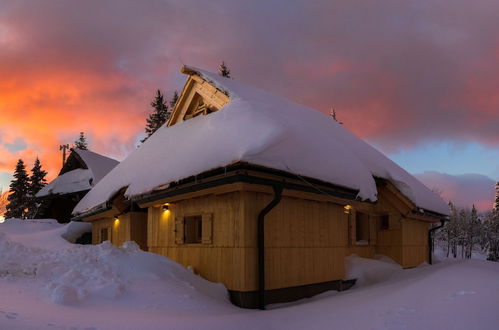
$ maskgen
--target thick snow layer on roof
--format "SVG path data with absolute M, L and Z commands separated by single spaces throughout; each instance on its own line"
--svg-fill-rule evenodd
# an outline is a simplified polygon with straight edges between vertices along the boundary
M 89 190 L 98 182 L 120 162 L 115 160 L 90 151 L 75 148 L 71 150 L 79 155 L 88 169 L 75 169 L 61 174 L 39 191 L 35 196 L 40 197 L 51 195 L 66 194 L 82 191 Z
M 80 156 L 87 166 L 91 171 L 93 175 L 93 183 L 95 184 L 98 182 L 120 162 L 113 159 L 88 150 L 84 150 L 75 148 L 72 152 L 76 152 Z
M 193 68 L 202 77 L 230 95 L 230 102 L 220 110 L 205 116 L 201 116 L 167 127 L 162 127 L 147 140 L 143 145 L 117 166 L 90 191 L 74 209 L 74 214 L 83 213 L 106 201 L 122 187 L 128 187 L 125 193 L 127 197 L 142 194 L 156 189 L 165 188 L 168 184 L 205 171 L 240 161 L 286 171 L 358 190 L 358 197 L 363 200 L 377 201 L 377 192 L 374 177 L 384 178 L 390 181 L 406 196 L 420 208 L 443 214 L 449 213 L 445 202 L 412 176 L 371 146 L 354 135 L 327 115 L 239 82 Z
M 60 175 L 40 190 L 36 195 L 37 197 L 41 197 L 50 195 L 67 194 L 75 192 L 90 190 L 92 187 L 92 179 L 93 181 L 92 172 L 88 169 L 76 169 Z

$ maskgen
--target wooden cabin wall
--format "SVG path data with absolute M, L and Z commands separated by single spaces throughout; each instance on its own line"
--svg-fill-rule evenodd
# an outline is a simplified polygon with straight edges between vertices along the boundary
M 424 222 L 404 219 L 397 209 L 381 202 L 376 205 L 354 202 L 354 210 L 350 215 L 345 214 L 342 203 L 336 204 L 321 196 L 314 200 L 315 194 L 285 191 L 281 201 L 266 217 L 266 253 L 266 289 L 276 289 L 344 279 L 345 273 L 344 256 L 355 253 L 363 257 L 372 257 L 376 254 L 387 255 L 405 267 L 412 267 L 425 260 L 428 225 Z M 268 187 L 251 186 L 250 190 L 245 186 L 236 192 L 223 187 L 212 190 L 206 195 L 179 196 L 172 199 L 166 212 L 160 205 L 148 207 L 147 246 L 149 251 L 163 255 L 184 265 L 193 267 L 194 271 L 210 281 L 223 283 L 229 290 L 242 291 L 257 291 L 257 215 L 273 198 L 272 190 Z M 191 244 L 176 242 L 176 219 L 209 213 L 212 220 L 212 241 L 207 242 Z M 356 245 L 352 240 L 355 236 L 355 208 L 369 214 L 369 227 L 370 233 L 368 245 Z M 380 230 L 380 217 L 389 213 L 389 229 Z
M 212 194 L 170 203 L 168 211 L 163 211 L 162 207 L 149 207 L 148 216 L 148 245 L 149 251 L 163 255 L 186 266 L 191 266 L 197 274 L 213 282 L 222 282 L 229 290 L 248 291 L 248 279 L 255 277 L 253 269 L 247 269 L 247 254 L 255 253 L 246 248 L 242 242 L 241 231 L 243 227 L 243 208 L 240 191 L 218 195 Z M 208 244 L 203 243 L 187 244 L 176 244 L 175 239 L 175 219 L 179 217 L 207 214 L 212 214 L 212 242 Z
M 118 216 L 118 221 L 116 221 L 114 217 L 108 217 L 99 219 L 92 221 L 92 243 L 97 244 L 101 243 L 101 230 L 105 228 L 109 228 L 109 239 L 111 243 L 117 246 L 121 246 L 125 241 L 135 241 L 143 250 L 147 250 L 146 236 L 147 232 L 146 228 L 147 224 L 147 213 L 137 212 L 131 212 Z
M 138 244 L 142 250 L 147 251 L 147 229 L 148 217 L 147 212 L 131 212 L 126 214 L 129 215 L 130 226 L 129 224 L 130 235 L 130 239 Z M 126 227 L 125 230 L 129 230 Z
M 113 243 L 112 238 L 113 240 L 114 235 L 113 234 L 113 221 L 114 221 L 112 217 L 107 217 L 109 218 L 102 218 L 92 221 L 92 244 L 99 244 L 102 242 L 101 239 L 101 230 L 105 228 L 108 228 L 111 236 L 111 240 L 109 240 Z
M 431 224 L 427 222 L 417 220 L 413 220 L 405 217 L 402 222 L 402 237 L 403 242 L 402 251 L 402 266 L 405 268 L 418 266 L 420 264 L 428 260 L 428 232 L 431 226 Z
M 402 232 L 400 223 L 402 218 L 400 214 L 393 213 L 388 215 L 389 217 L 389 228 L 384 230 L 378 229 L 378 237 L 376 249 L 376 254 L 384 255 L 389 257 L 398 263 L 402 265 L 402 243 L 403 245 L 402 236 Z
M 265 243 L 266 289 L 274 289 L 297 286 L 343 279 L 345 275 L 345 248 L 347 244 L 348 220 L 342 205 L 298 198 L 283 196 L 280 202 L 265 218 Z M 247 264 L 251 274 L 257 275 L 256 258 L 257 217 L 259 212 L 272 200 L 273 195 L 256 192 L 243 192 L 244 212 L 245 225 L 244 230 L 244 244 L 255 252 L 247 255 L 248 260 Z M 257 282 L 254 277 L 250 289 L 256 290 Z

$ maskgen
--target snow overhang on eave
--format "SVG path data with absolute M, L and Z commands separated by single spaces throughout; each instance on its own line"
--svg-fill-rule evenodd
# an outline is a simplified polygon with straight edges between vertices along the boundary
M 266 185 L 279 185 L 286 189 L 297 190 L 328 195 L 335 198 L 340 198 L 346 200 L 357 200 L 358 190 L 347 188 L 310 178 L 306 178 L 307 184 L 297 178 L 296 175 L 288 172 L 242 162 L 238 162 L 228 166 L 210 170 L 170 184 L 164 189 L 156 189 L 139 195 L 129 196 L 132 201 L 142 205 L 156 201 L 165 198 L 226 184 L 239 182 Z
M 111 203 L 108 201 L 102 203 L 95 206 L 88 210 L 74 215 L 71 219 L 73 221 L 79 221 L 89 217 L 97 215 L 97 214 L 105 212 L 111 209 L 112 207 Z

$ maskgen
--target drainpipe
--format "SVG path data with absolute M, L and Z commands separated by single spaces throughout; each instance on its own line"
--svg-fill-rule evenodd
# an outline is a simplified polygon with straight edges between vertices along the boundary
M 260 212 L 258 216 L 257 239 L 258 249 L 258 308 L 265 311 L 265 235 L 265 222 L 264 224 L 265 217 L 280 201 L 282 196 L 281 194 L 283 189 L 281 186 L 273 185 L 274 197 L 272 201 L 266 206 Z
M 445 218 L 441 218 L 440 222 L 442 223 L 436 227 L 431 228 L 428 233 L 428 240 L 429 258 L 429 264 L 432 264 L 433 241 L 433 233 L 437 230 L 441 228 L 446 224 L 444 223 L 448 220 Z

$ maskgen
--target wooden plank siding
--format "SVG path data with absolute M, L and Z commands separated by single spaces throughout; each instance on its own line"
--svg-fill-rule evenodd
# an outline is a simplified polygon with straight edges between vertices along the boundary
M 410 213 L 406 203 L 397 202 L 392 191 L 382 189 L 377 203 L 368 203 L 344 200 L 319 194 L 288 190 L 283 190 L 281 202 L 268 213 L 265 219 L 265 241 L 266 289 L 276 289 L 345 279 L 345 257 L 353 253 L 363 257 L 372 257 L 376 254 L 386 255 L 405 267 L 414 267 L 427 259 L 427 235 L 430 223 L 409 218 L 405 215 Z M 141 206 L 148 208 L 148 212 L 134 215 L 130 213 L 120 215 L 118 226 L 110 216 L 93 221 L 94 243 L 99 243 L 99 233 L 102 228 L 111 228 L 110 237 L 113 244 L 119 245 L 128 240 L 141 241 L 142 248 L 165 256 L 183 265 L 192 267 L 195 272 L 210 281 L 223 283 L 230 291 L 257 291 L 257 220 L 259 212 L 274 198 L 271 187 L 244 183 L 233 183 L 167 198 Z M 185 229 L 183 218 L 202 216 L 202 231 L 212 230 L 208 238 L 204 236 L 199 243 L 184 243 L 184 235 L 180 231 Z M 356 212 L 361 212 L 368 215 L 369 240 L 367 244 L 356 243 L 355 222 Z M 388 215 L 389 229 L 380 229 L 381 217 Z M 345 213 L 345 204 L 353 205 L 350 214 Z M 163 210 L 163 203 L 168 203 L 168 210 Z
M 223 283 L 231 290 L 252 291 L 257 289 L 257 215 L 273 197 L 271 193 L 265 193 L 270 189 L 264 189 L 265 192 L 243 190 L 236 192 L 200 196 L 170 203 L 168 212 L 164 212 L 160 206 L 150 207 L 148 215 L 148 243 L 149 251 L 164 255 L 186 266 L 191 266 L 195 272 L 209 280 Z M 266 281 L 267 289 L 273 289 L 343 279 L 345 271 L 344 265 L 345 247 L 347 240 L 348 217 L 343 211 L 343 206 L 338 204 L 284 196 L 281 201 L 266 217 Z M 212 214 L 212 235 L 213 239 L 211 244 L 177 244 L 175 238 L 175 218 L 196 215 L 203 213 Z
M 109 231 L 109 235 L 108 239 L 116 246 L 120 246 L 127 241 L 135 241 L 143 250 L 147 250 L 146 230 L 147 222 L 147 213 L 141 212 L 131 212 L 118 216 L 116 221 L 114 217 L 108 217 L 95 220 L 92 223 L 92 243 L 97 244 L 101 243 L 101 230 L 107 228 Z
M 428 232 L 431 227 L 431 223 L 404 218 L 402 222 L 402 239 L 403 243 L 402 252 L 402 266 L 405 268 L 418 266 L 420 264 L 428 260 Z

